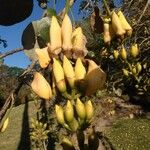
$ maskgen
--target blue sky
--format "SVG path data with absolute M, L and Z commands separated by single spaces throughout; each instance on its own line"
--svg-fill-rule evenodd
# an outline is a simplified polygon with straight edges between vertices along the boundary
M 34 0 L 34 6 L 33 11 L 30 17 L 27 18 L 27 19 L 20 23 L 10 26 L 1 26 L 0 24 L 0 34 L 1 38 L 7 40 L 7 42 L 8 46 L 5 48 L 4 49 L 1 43 L 0 47 L 0 52 L 3 53 L 5 52 L 13 49 L 22 47 L 21 40 L 22 33 L 23 31 L 30 22 L 36 20 L 40 19 L 43 13 L 43 11 L 38 5 L 37 0 Z M 9 66 L 17 66 L 23 68 L 25 68 L 31 63 L 28 58 L 24 53 L 25 52 L 18 52 L 18 53 L 8 56 L 4 59 L 4 63 Z M 77 1 L 73 7 L 72 9 L 74 16 L 77 20 L 77 18 L 79 19 L 77 12 L 77 7 L 78 9 L 80 0 L 77 0 Z M 58 12 L 63 8 L 65 4 L 65 0 L 61 0 L 60 2 L 59 0 L 56 6 L 57 12 Z M 49 5 L 49 7 L 53 7 L 53 0 L 50 0 Z
M 5 52 L 13 49 L 22 47 L 21 40 L 22 33 L 23 31 L 29 23 L 35 20 L 41 19 L 42 13 L 43 15 L 43 11 L 38 5 L 37 0 L 34 0 L 34 6 L 33 11 L 30 17 L 27 18 L 27 19 L 20 23 L 10 26 L 1 26 L 0 24 L 0 37 L 3 39 L 7 40 L 7 42 L 8 46 L 5 48 L 4 49 L 1 43 L 0 47 L 0 52 L 3 53 Z M 5 60 L 4 63 L 9 66 L 17 66 L 23 68 L 25 68 L 31 63 L 28 58 L 24 53 L 25 52 L 20 52 L 9 56 L 4 59 Z M 79 20 L 81 18 L 82 14 L 80 16 L 78 13 L 79 3 L 80 5 L 81 0 L 77 0 L 75 4 L 74 4 L 72 8 L 72 12 L 74 16 L 75 20 Z M 58 13 L 61 9 L 63 9 L 65 4 L 65 0 L 57 0 L 57 2 L 56 9 Z M 53 7 L 53 1 L 55 0 L 49 0 L 49 7 Z M 116 5 L 120 4 L 122 0 L 116 0 L 115 3 Z

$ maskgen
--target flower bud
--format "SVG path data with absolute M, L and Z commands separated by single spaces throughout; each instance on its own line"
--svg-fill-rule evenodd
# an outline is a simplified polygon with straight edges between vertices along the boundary
M 132 57 L 133 56 L 135 58 L 138 56 L 139 52 L 137 44 L 133 44 L 131 47 L 130 52 Z
M 71 63 L 65 55 L 64 56 L 63 63 L 63 67 L 64 73 L 67 79 L 69 84 L 71 87 L 72 88 L 74 88 L 75 78 L 75 74 L 74 69 Z
M 138 62 L 136 66 L 138 74 L 139 73 L 140 73 L 142 69 L 142 67 L 140 63 Z
M 64 116 L 63 108 L 61 106 L 57 105 L 55 105 L 55 110 L 56 116 L 58 123 L 60 123 L 62 125 L 65 123 Z
M 128 70 L 124 69 L 121 70 L 123 70 L 123 74 L 127 77 L 129 76 L 129 74 Z
M 135 67 L 132 68 L 132 73 L 135 74 L 137 73 L 137 71 Z
M 93 117 L 94 111 L 93 105 L 92 104 L 90 100 L 88 100 L 85 104 L 86 115 L 86 119 L 89 120 Z
M 120 53 L 122 58 L 122 59 L 126 60 L 127 58 L 127 54 L 126 50 L 122 44 L 122 48 Z
M 118 50 L 114 50 L 113 53 L 115 59 L 118 59 L 119 55 L 119 54 Z
M 53 73 L 56 81 L 56 85 L 60 92 L 62 92 L 62 93 L 66 91 L 66 87 L 64 73 L 63 69 L 61 65 L 58 60 L 57 61 L 54 57 L 53 60 Z
M 86 115 L 85 109 L 84 105 L 79 98 L 77 98 L 76 105 L 75 104 L 76 111 L 80 119 L 85 119 Z
M 65 119 L 67 122 L 71 122 L 73 120 L 74 116 L 74 111 L 73 106 L 71 102 L 71 101 L 68 100 L 66 106 L 64 114 L 65 115 Z
M 35 51 L 38 57 L 39 63 L 41 67 L 42 68 L 46 68 L 48 65 L 50 61 L 50 58 L 48 52 L 48 47 L 44 48 L 41 49 L 37 48 L 36 47 Z
M 75 149 L 72 142 L 67 138 L 66 137 L 64 138 L 63 139 L 61 144 L 64 150 L 75 150 Z
M 50 100 L 48 99 L 52 98 L 52 92 L 51 88 L 49 84 L 46 80 L 40 73 L 36 72 L 34 75 L 34 78 L 31 84 L 32 89 L 38 96 L 47 100 Z

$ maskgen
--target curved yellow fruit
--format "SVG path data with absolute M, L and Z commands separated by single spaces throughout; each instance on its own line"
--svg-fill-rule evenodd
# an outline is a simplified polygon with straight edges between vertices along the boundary
M 83 57 L 87 55 L 86 42 L 87 44 L 86 38 L 83 33 L 82 30 L 82 29 L 83 28 L 79 27 L 75 29 L 72 35 L 72 39 L 73 47 L 74 58 Z
M 117 14 L 121 23 L 122 26 L 124 30 L 126 30 L 128 35 L 131 36 L 132 32 L 132 28 L 128 22 L 127 21 L 124 15 L 121 10 L 117 13 Z
M 61 29 L 62 35 L 62 39 L 63 43 L 62 46 L 63 50 L 67 51 L 72 49 L 72 44 L 71 40 L 72 36 L 72 24 L 70 19 L 68 15 L 69 14 L 65 14 L 65 16 L 63 20 Z
M 132 55 L 135 59 L 138 55 L 139 53 L 138 45 L 136 43 L 132 45 L 130 49 L 131 57 Z
M 85 104 L 86 118 L 87 120 L 91 120 L 94 114 L 94 109 L 92 104 L 90 100 L 88 100 Z
M 65 55 L 64 54 L 63 63 L 63 67 L 64 73 L 66 77 L 71 88 L 74 88 L 75 80 L 75 74 L 74 69 L 71 63 Z
M 117 35 L 122 36 L 125 34 L 125 30 L 123 29 L 120 21 L 116 13 L 115 12 L 114 10 L 112 13 L 112 26 L 114 31 Z
M 32 90 L 40 97 L 44 99 L 49 100 L 51 97 L 52 99 L 52 93 L 51 88 L 49 84 L 46 80 L 40 73 L 36 72 L 34 75 L 34 78 L 31 84 Z
M 92 60 L 88 60 L 88 69 L 87 76 L 86 74 L 85 80 L 87 83 L 86 95 L 90 95 L 94 93 L 99 89 L 102 89 L 104 86 L 106 79 L 106 75 L 104 71 Z
M 56 85 L 60 92 L 65 92 L 66 90 L 66 85 L 65 81 L 64 72 L 62 67 L 58 60 L 57 61 L 54 57 L 53 59 L 53 73 L 56 81 Z
M 62 42 L 61 32 L 61 28 L 58 22 L 56 17 L 54 16 L 52 16 L 50 28 L 50 52 L 54 53 L 55 54 L 59 54 L 61 52 Z
M 81 62 L 81 58 L 79 58 L 76 60 L 75 69 L 75 79 L 78 80 L 84 79 L 86 74 L 86 70 L 84 66 L 83 65 L 82 60 Z
M 68 123 L 69 122 L 73 121 L 74 117 L 74 111 L 73 106 L 70 100 L 68 100 L 66 106 L 64 113 L 65 117 L 65 119 Z
M 78 97 L 75 105 L 75 106 L 77 114 L 78 115 L 80 119 L 85 119 L 86 115 L 85 109 L 84 105 Z
M 122 59 L 126 60 L 127 58 L 127 54 L 126 50 L 122 44 L 122 50 L 121 48 L 120 54 L 122 58 Z
M 58 123 L 62 124 L 62 126 L 65 122 L 63 108 L 61 106 L 57 105 L 55 105 L 55 110 L 56 116 Z
M 41 48 L 36 48 L 35 51 L 36 55 L 37 54 L 40 66 L 42 67 L 40 68 L 46 68 L 48 65 L 50 61 L 50 58 L 48 52 L 48 47 L 47 47 L 40 49 Z
M 0 128 L 0 132 L 4 132 L 7 128 L 9 123 L 9 118 L 8 118 L 4 121 L 4 125 L 3 123 L 1 130 Z

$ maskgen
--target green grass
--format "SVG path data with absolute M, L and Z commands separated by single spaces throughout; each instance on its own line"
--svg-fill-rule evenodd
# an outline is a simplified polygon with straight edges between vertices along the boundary
M 36 110 L 34 104 L 34 102 L 29 102 L 28 104 L 28 108 L 26 113 L 24 115 L 25 105 L 21 105 L 12 109 L 12 110 L 9 117 L 9 123 L 7 128 L 5 132 L 4 133 L 0 133 L 0 150 L 17 150 L 19 145 L 20 145 L 20 146 L 25 146 L 26 142 L 27 144 L 26 137 L 22 137 L 23 136 L 22 135 L 26 136 L 26 130 L 28 133 L 28 126 L 27 128 L 28 123 L 28 119 L 30 120 L 31 117 L 35 117 L 36 112 L 34 111 Z M 25 126 L 23 128 L 22 124 L 23 122 Z M 19 149 L 22 150 L 23 150 L 23 148 Z M 22 138 L 22 142 L 21 140 L 21 136 Z M 21 141 L 21 145 L 20 144 L 20 143 Z
M 118 121 L 117 121 L 111 129 L 107 130 L 105 134 L 108 138 L 112 144 L 114 146 L 115 150 L 149 150 L 150 148 L 150 120 L 146 119 L 122 119 Z

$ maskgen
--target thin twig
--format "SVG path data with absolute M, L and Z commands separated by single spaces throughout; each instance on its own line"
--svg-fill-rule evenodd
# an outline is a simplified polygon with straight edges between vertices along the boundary
M 24 50 L 24 48 L 16 48 L 18 49 L 14 49 L 2 54 L 0 54 L 0 59 L 1 59 L 9 55 L 12 55 L 13 54 Z
M 147 9 L 150 2 L 150 0 L 147 0 L 147 2 L 142 13 L 139 18 L 137 22 L 138 24 L 140 22 L 146 10 Z

